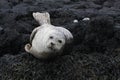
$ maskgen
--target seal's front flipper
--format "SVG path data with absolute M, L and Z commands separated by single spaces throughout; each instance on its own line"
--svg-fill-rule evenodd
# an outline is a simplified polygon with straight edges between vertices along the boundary
M 68 30 L 62 27 L 56 27 L 57 30 L 61 32 L 62 32 L 66 39 L 66 43 L 71 43 L 73 41 L 73 37 L 72 33 Z
M 30 53 L 30 50 L 32 46 L 29 44 L 29 43 L 25 45 L 25 51 Z
M 48 12 L 41 13 L 39 12 L 34 12 L 33 15 L 34 19 L 41 25 L 46 24 L 50 24 L 50 16 Z

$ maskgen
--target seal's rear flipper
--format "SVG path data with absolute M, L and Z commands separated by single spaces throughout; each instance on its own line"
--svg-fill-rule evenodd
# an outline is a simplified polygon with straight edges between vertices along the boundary
M 34 12 L 33 15 L 34 18 L 40 25 L 45 24 L 50 24 L 50 16 L 48 12 L 41 13 L 39 12 Z

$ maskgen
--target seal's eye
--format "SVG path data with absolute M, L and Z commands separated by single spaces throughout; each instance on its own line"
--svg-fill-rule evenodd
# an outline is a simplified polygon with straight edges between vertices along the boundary
M 57 41 L 60 43 L 62 43 L 62 41 L 60 40 Z
M 53 39 L 53 36 L 48 37 L 51 39 Z

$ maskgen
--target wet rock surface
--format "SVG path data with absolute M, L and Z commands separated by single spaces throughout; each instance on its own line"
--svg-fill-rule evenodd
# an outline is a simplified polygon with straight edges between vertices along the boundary
M 120 78 L 120 4 L 119 6 L 120 1 L 118 0 L 62 0 L 64 1 L 58 0 L 1 0 L 0 3 L 0 80 L 119 80 Z M 74 42 L 63 50 L 65 55 L 59 56 L 54 59 L 48 60 L 41 60 L 37 59 L 24 51 L 24 45 L 29 42 L 29 38 L 30 34 L 34 28 L 38 26 L 38 23 L 34 20 L 32 16 L 32 12 L 44 12 L 42 11 L 47 11 L 50 13 L 51 17 L 51 21 L 53 25 L 63 26 L 71 31 L 74 37 Z M 90 21 L 83 21 L 81 20 L 86 17 L 90 17 Z M 73 23 L 74 19 L 78 19 L 78 23 Z

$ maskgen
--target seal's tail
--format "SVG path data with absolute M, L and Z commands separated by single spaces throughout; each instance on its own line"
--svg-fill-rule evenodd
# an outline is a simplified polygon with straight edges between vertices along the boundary
M 32 46 L 30 44 L 26 44 L 25 47 L 25 51 L 30 53 L 30 50 Z
M 40 25 L 45 24 L 50 24 L 50 16 L 48 12 L 41 13 L 39 12 L 34 12 L 33 15 L 34 18 Z

